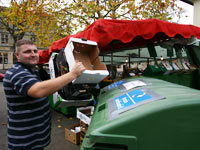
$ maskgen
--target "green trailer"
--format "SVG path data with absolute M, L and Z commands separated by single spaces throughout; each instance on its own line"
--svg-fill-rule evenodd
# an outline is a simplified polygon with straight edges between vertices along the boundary
M 135 78 L 131 77 L 123 80 L 122 82 L 127 83 L 139 80 L 147 84 L 145 85 L 127 90 L 124 88 L 123 84 L 119 84 L 119 85 L 111 88 L 107 87 L 101 90 L 101 92 L 98 98 L 98 102 L 86 135 L 82 144 L 81 150 L 119 150 L 117 149 L 124 150 L 195 150 L 200 149 L 200 118 L 199 120 L 200 112 L 200 91 L 195 89 L 154 78 L 146 77 Z M 134 96 L 141 96 L 135 91 L 141 91 L 148 96 L 139 100 L 133 98 Z M 131 101 L 123 97 L 123 95 L 128 95 L 132 97 Z M 133 99 L 136 103 L 130 103 Z M 137 93 L 134 95 L 129 93 Z M 117 102 L 120 98 L 122 100 Z M 127 106 L 126 103 L 129 103 Z

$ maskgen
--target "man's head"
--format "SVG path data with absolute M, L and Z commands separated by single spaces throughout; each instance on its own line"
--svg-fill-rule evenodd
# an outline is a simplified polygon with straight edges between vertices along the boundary
M 32 41 L 28 40 L 20 40 L 16 42 L 15 47 L 15 55 L 18 61 L 19 62 L 20 62 L 31 67 L 32 68 L 36 66 L 38 64 L 39 60 L 39 56 L 38 52 L 37 47 Z

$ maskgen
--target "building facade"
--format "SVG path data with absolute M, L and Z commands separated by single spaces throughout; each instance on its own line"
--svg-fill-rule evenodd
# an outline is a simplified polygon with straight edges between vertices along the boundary
M 3 25 L 0 24 L 0 70 L 6 70 L 10 68 L 13 64 L 15 59 L 14 53 L 14 49 L 13 47 L 14 41 L 12 37 L 9 33 L 3 26 Z M 31 35 L 27 33 L 23 38 L 24 39 L 29 39 L 35 42 L 36 40 L 34 34 L 33 36 L 29 36 Z M 41 49 L 43 48 L 38 48 Z
M 14 55 L 12 48 L 13 42 L 12 38 L 8 32 L 4 29 L 2 25 L 0 25 L 0 69 L 6 69 L 10 68 L 13 64 L 13 53 Z

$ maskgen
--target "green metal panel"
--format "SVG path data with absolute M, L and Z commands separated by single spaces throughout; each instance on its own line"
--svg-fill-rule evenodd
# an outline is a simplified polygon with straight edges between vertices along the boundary
M 49 102 L 51 107 L 52 108 L 57 111 L 60 111 L 60 108 L 58 106 L 57 108 L 53 101 L 53 95 L 51 95 L 47 98 L 49 98 Z
M 200 46 L 190 45 L 186 47 L 186 49 L 187 55 L 191 62 L 198 68 L 200 67 Z
M 108 101 L 124 93 L 119 87 L 117 87 L 105 92 L 102 90 L 98 98 L 98 102 L 88 130 L 81 147 L 82 150 L 113 149 L 144 150 L 195 150 L 200 149 L 200 118 L 199 120 L 200 112 L 200 91 L 190 88 L 158 79 L 143 77 L 139 78 L 129 78 L 126 80 L 131 81 L 139 79 L 152 83 L 153 84 L 144 86 L 160 95 L 165 97 L 165 99 L 150 102 L 133 108 L 120 114 L 118 117 L 113 119 L 109 118 Z
M 164 80 L 170 82 L 175 83 L 177 84 L 186 86 L 192 88 L 197 88 L 196 82 L 198 81 L 197 75 L 197 71 L 190 71 L 192 72 L 182 73 L 175 73 L 167 75 L 153 76 L 151 77 Z
M 67 107 L 57 107 L 58 103 L 54 104 L 53 99 L 53 95 L 51 95 L 47 98 L 49 98 L 49 101 L 51 108 L 64 114 L 70 116 L 76 116 L 76 107 L 75 106 Z

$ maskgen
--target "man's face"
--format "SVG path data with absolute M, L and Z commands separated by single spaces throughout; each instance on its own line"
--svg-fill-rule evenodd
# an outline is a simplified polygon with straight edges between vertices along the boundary
M 20 46 L 16 52 L 15 51 L 15 55 L 17 58 L 18 62 L 24 63 L 25 64 L 31 67 L 35 67 L 35 65 L 37 65 L 39 61 L 39 56 L 38 51 L 36 45 L 29 45 L 28 44 Z

